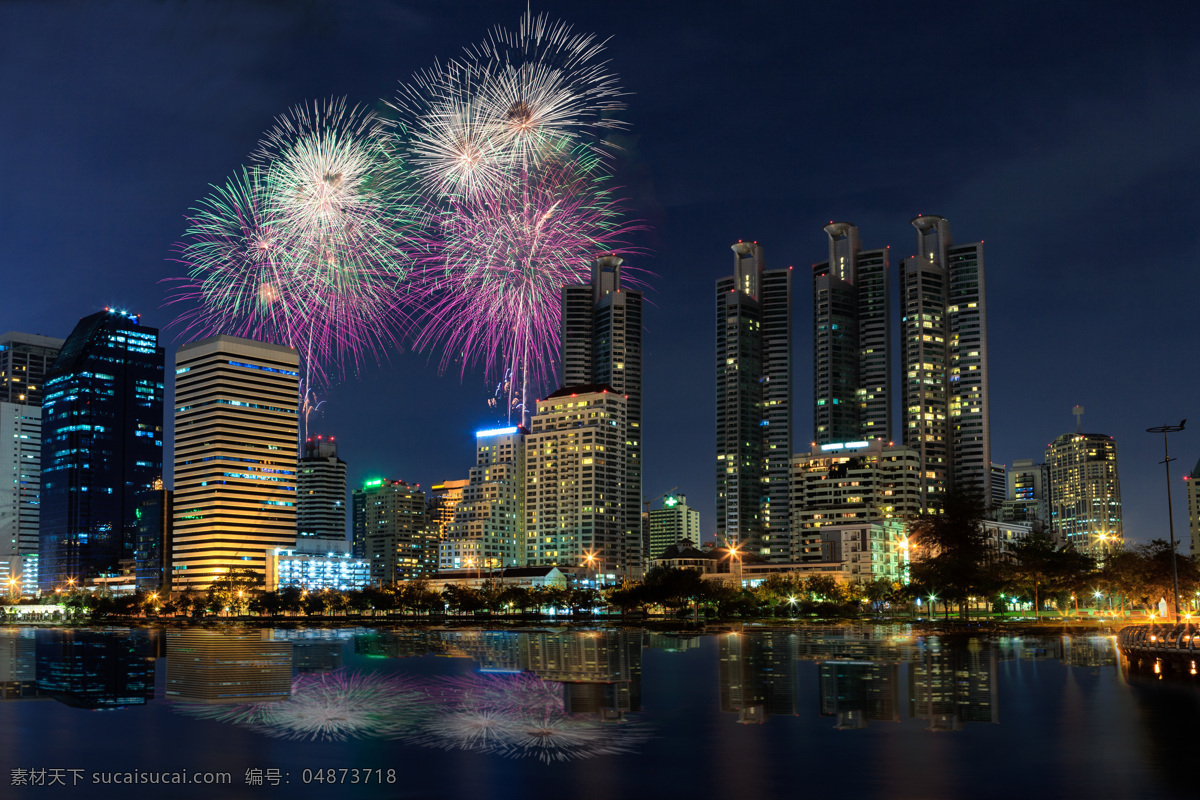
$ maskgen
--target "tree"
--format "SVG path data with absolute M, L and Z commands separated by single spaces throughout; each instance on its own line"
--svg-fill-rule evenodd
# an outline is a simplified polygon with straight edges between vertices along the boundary
M 909 524 L 909 536 L 914 555 L 910 565 L 912 581 L 922 593 L 958 603 L 960 615 L 969 616 L 968 599 L 973 596 L 990 596 L 1000 585 L 997 565 L 987 544 L 983 525 L 984 507 L 977 494 L 955 490 L 945 494 L 940 512 L 931 512 L 920 515 Z
M 1007 584 L 1028 592 L 1032 596 L 1036 619 L 1040 620 L 1041 599 L 1048 593 L 1061 593 L 1082 588 L 1082 576 L 1091 574 L 1095 567 L 1093 559 L 1076 551 L 1069 545 L 1058 547 L 1048 535 L 1042 532 L 1035 532 L 1013 546 L 1011 562 L 1004 566 L 1004 577 Z

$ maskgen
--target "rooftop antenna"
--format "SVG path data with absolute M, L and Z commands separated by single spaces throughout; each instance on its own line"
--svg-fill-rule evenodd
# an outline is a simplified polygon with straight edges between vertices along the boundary
M 1076 418 L 1076 434 L 1082 434 L 1082 417 L 1085 411 L 1084 407 L 1080 405 L 1075 405 L 1072 412 Z

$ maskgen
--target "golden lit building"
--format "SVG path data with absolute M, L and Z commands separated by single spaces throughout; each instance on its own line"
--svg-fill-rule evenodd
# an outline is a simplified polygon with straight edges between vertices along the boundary
M 228 336 L 219 336 L 181 346 L 176 358 L 173 545 L 171 586 L 176 590 L 188 588 L 204 589 L 230 570 L 249 569 L 265 577 L 267 552 L 279 547 L 292 548 L 296 545 L 296 507 L 298 359 L 295 349 Z
M 585 385 L 564 388 L 537 402 L 537 410 L 532 419 L 532 431 L 526 438 L 526 555 L 528 566 L 586 566 L 604 575 L 623 574 L 640 553 L 640 508 L 628 505 L 625 488 L 627 457 L 625 421 L 626 399 L 607 386 Z M 584 564 L 588 553 L 595 554 L 595 561 Z
M 1046 466 L 1049 482 L 1049 503 L 1050 525 L 1054 535 L 1061 543 L 1074 545 L 1076 550 L 1100 557 L 1123 544 L 1123 529 L 1116 445 L 1112 437 L 1101 434 L 1070 433 L 1058 437 L 1046 450 Z

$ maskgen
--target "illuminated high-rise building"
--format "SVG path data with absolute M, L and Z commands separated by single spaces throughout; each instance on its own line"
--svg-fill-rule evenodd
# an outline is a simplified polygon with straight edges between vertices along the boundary
M 607 385 L 626 398 L 626 469 L 623 504 L 634 513 L 642 506 L 642 424 L 643 294 L 622 285 L 622 259 L 614 255 L 599 257 L 593 264 L 591 284 L 562 287 L 562 386 Z M 629 569 L 639 573 L 642 563 L 639 517 L 637 542 L 628 544 L 626 560 Z
M 939 216 L 923 215 L 911 220 L 918 233 L 918 253 L 902 262 L 900 278 L 903 351 L 901 357 L 904 380 L 903 444 L 920 452 L 923 466 L 922 501 L 926 509 L 940 508 L 943 494 L 952 488 L 974 494 L 986 505 L 991 493 L 991 463 L 985 282 L 983 242 L 954 245 L 947 220 Z
M 686 494 L 677 493 L 664 496 L 661 508 L 650 510 L 648 522 L 648 560 L 660 557 L 667 548 L 687 538 L 697 548 L 700 544 L 700 530 L 699 511 L 688 506 Z
M 1193 558 L 1200 556 L 1200 460 L 1191 473 L 1184 478 L 1187 488 L 1186 493 L 1188 505 L 1188 512 L 1190 532 L 1191 554 Z
M 818 562 L 826 559 L 822 551 L 823 528 L 890 521 L 902 522 L 921 512 L 921 464 L 918 452 L 908 447 L 888 446 L 880 439 L 816 445 L 810 453 L 796 454 L 792 460 L 791 506 L 793 542 L 792 562 Z M 864 527 L 877 537 L 881 560 L 894 561 L 896 554 L 888 544 L 891 538 L 889 529 Z
M 353 492 L 353 539 L 354 555 L 370 561 L 370 581 L 376 585 L 391 585 L 398 581 L 430 577 L 437 569 L 439 535 L 428 523 L 425 493 L 418 487 L 400 480 L 370 479 Z
M 624 485 L 626 465 L 625 397 L 609 387 L 586 385 L 563 388 L 538 402 L 531 433 L 526 437 L 526 557 L 528 566 L 587 566 L 602 575 L 628 574 L 641 567 L 630 566 L 640 553 L 640 508 L 628 506 Z M 590 554 L 596 560 L 585 561 Z
M 10 332 L 0 336 L 0 560 L 8 561 L 17 556 L 31 556 L 38 552 L 41 473 L 41 407 L 45 377 L 65 341 L 45 336 Z
M 437 532 L 439 540 L 444 540 L 449 526 L 453 522 L 457 507 L 463 498 L 463 490 L 469 484 L 469 479 L 445 480 L 438 484 L 432 485 L 428 493 L 427 506 L 427 524 Z
M 832 222 L 824 228 L 829 240 L 829 261 L 813 266 L 814 394 L 814 442 L 820 444 L 860 440 L 891 441 L 891 302 L 888 248 L 861 250 L 858 228 L 847 222 Z
M 337 443 L 333 437 L 316 436 L 308 438 L 304 446 L 304 455 L 299 462 L 297 472 L 297 546 L 303 548 L 309 545 L 319 546 L 320 541 L 343 543 L 347 542 L 346 505 L 347 484 L 346 479 L 346 463 L 338 457 Z
M 1046 471 L 1048 479 L 1049 525 L 1056 539 L 1063 544 L 1071 544 L 1078 551 L 1101 558 L 1123 545 L 1123 527 L 1116 444 L 1112 437 L 1102 434 L 1070 433 L 1057 437 L 1046 450 Z
M 121 560 L 133 560 L 138 527 L 136 498 L 163 475 L 163 349 L 158 347 L 157 330 L 140 324 L 139 316 L 109 309 L 83 318 L 69 336 L 45 378 L 42 413 L 41 501 L 39 527 L 39 585 L 46 592 L 94 577 L 117 574 Z
M 788 480 L 792 443 L 792 342 L 791 269 L 765 270 L 762 248 L 757 243 L 739 242 L 733 245 L 734 274 L 716 282 L 716 530 L 718 543 L 741 543 L 768 560 L 787 561 L 790 544 L 788 534 Z
M 525 429 L 515 426 L 476 431 L 476 465 L 470 469 L 468 482 L 461 490 L 461 497 L 439 546 L 439 568 L 492 570 L 523 565 L 526 557 L 525 528 Z
M 1049 519 L 1048 490 L 1048 481 L 1045 464 L 1035 464 L 1032 459 L 1017 459 L 1006 472 L 1006 495 L 995 518 L 1000 522 L 1029 524 L 1035 526 L 1044 526 Z
M 293 348 L 223 335 L 187 344 L 178 349 L 176 360 L 174 480 L 171 587 L 205 589 L 214 581 L 234 570 L 250 570 L 265 578 L 267 552 L 296 546 L 296 489 L 299 373 L 297 352 Z

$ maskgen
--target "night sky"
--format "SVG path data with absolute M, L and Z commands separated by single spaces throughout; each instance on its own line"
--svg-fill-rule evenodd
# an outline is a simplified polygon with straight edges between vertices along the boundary
M 1172 438 L 1177 537 L 1188 536 L 1182 476 L 1200 457 L 1195 301 L 1200 295 L 1200 137 L 1200 5 L 1180 2 L 1139 8 L 1129 3 L 620 2 L 540 2 L 533 7 L 608 39 L 608 56 L 629 95 L 618 174 L 631 208 L 654 229 L 634 242 L 646 251 L 629 264 L 650 273 L 645 342 L 645 493 L 653 498 L 677 485 L 700 510 L 706 538 L 714 532 L 714 281 L 733 269 L 729 244 L 740 238 L 762 242 L 770 268 L 795 264 L 795 449 L 806 450 L 811 436 L 811 264 L 826 259 L 825 222 L 842 219 L 859 225 L 865 248 L 891 245 L 893 274 L 916 242 L 909 220 L 920 212 L 946 216 L 957 242 L 986 241 L 993 459 L 1042 458 L 1047 442 L 1074 429 L 1073 405 L 1086 406 L 1085 429 L 1116 437 L 1128 539 L 1167 537 L 1161 439 L 1143 430 L 1192 416 L 1194 427 Z M 352 103 L 376 104 L 411 74 L 480 40 L 494 24 L 516 25 L 525 2 L 37 2 L 0 3 L 0 145 L 9 187 L 0 198 L 0 328 L 65 337 L 79 318 L 110 304 L 143 314 L 143 323 L 163 328 L 172 320 L 160 281 L 182 272 L 170 259 L 189 208 L 242 164 L 275 117 L 297 103 L 343 95 Z M 476 428 L 493 424 L 481 373 L 438 375 L 436 355 L 398 353 L 331 390 L 319 427 L 338 438 L 353 484 L 370 475 L 422 483 L 467 476 Z

